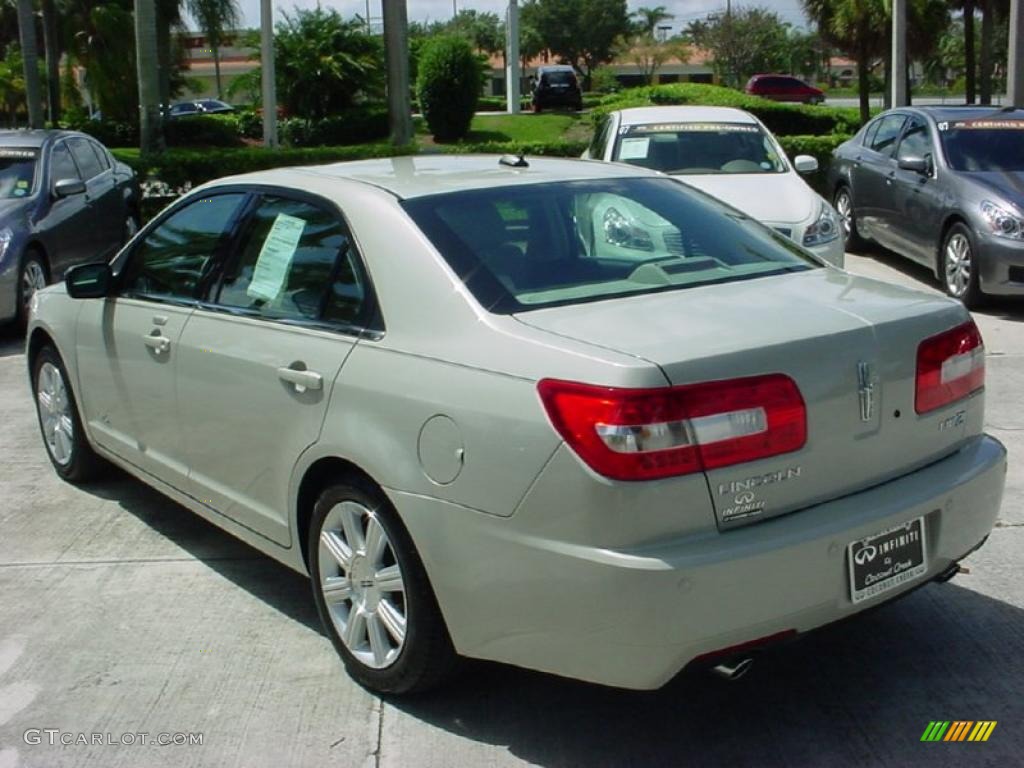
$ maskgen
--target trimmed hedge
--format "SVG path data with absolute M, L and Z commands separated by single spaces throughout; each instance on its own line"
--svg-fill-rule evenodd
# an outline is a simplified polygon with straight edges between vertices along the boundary
M 562 140 L 549 142 L 462 142 L 454 144 L 438 145 L 444 153 L 459 154 L 523 154 L 529 156 L 571 157 L 579 158 L 590 142 L 584 141 L 566 141 Z
M 387 138 L 389 133 L 388 114 L 386 106 L 373 105 L 347 110 L 339 115 L 312 121 L 301 118 L 288 118 L 279 122 L 279 136 L 282 143 L 294 147 L 344 146 L 364 143 Z
M 776 136 L 794 135 L 853 134 L 861 127 L 858 109 L 780 103 L 747 94 L 740 91 L 713 85 L 694 83 L 680 83 L 667 85 L 630 89 L 604 98 L 591 114 L 595 126 L 610 111 L 632 107 L 659 105 L 693 105 L 734 107 L 750 112 L 760 119 Z
M 468 41 L 461 37 L 450 35 L 430 38 L 420 48 L 416 86 L 416 96 L 429 129 L 437 141 L 455 141 L 465 136 L 468 132 L 477 104 L 484 78 L 481 61 Z
M 233 113 L 218 115 L 200 115 L 174 118 L 164 121 L 164 130 L 165 140 L 168 147 L 239 147 L 242 143 L 238 117 Z
M 170 149 L 162 153 L 143 157 L 134 149 L 113 149 L 113 154 L 121 161 L 131 166 L 142 180 L 150 180 L 167 186 L 170 195 L 177 194 L 207 181 L 227 176 L 280 167 L 321 164 L 364 159 L 407 155 L 416 153 L 415 147 L 397 147 L 382 143 L 344 147 L 303 148 L 270 150 L 260 147 L 205 149 Z

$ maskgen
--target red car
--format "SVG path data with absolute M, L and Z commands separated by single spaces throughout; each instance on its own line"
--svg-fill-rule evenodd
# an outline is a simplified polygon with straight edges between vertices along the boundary
M 751 77 L 745 88 L 746 93 L 777 101 L 794 102 L 813 104 L 821 104 L 825 98 L 825 93 L 795 77 L 788 75 L 758 74 Z

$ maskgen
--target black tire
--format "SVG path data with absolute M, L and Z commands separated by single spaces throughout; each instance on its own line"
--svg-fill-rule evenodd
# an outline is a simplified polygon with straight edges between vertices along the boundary
M 853 251 L 862 250 L 868 242 L 858 233 L 854 211 L 852 191 L 844 184 L 837 187 L 833 199 L 833 206 L 839 214 L 841 224 L 846 239 L 845 243 L 847 250 Z M 844 206 L 842 201 L 844 197 L 847 201 Z
M 973 236 L 969 228 L 960 222 L 956 222 L 948 230 L 943 240 L 938 258 L 939 276 L 943 288 L 948 295 L 959 300 L 970 310 L 983 304 L 985 297 L 980 288 L 977 252 Z
M 408 534 L 394 509 L 382 492 L 367 481 L 355 478 L 330 486 L 321 492 L 315 504 L 308 539 L 309 567 L 314 598 L 323 625 L 352 678 L 366 688 L 381 694 L 405 694 L 422 693 L 440 684 L 452 671 L 457 658 L 423 565 Z M 350 558 L 351 568 L 348 572 L 334 559 L 322 559 L 327 547 L 321 547 L 321 533 L 326 529 L 347 538 L 347 532 L 336 530 L 338 510 L 360 507 L 370 515 L 362 518 L 362 534 L 369 529 L 370 516 L 380 524 L 387 539 L 382 562 L 397 564 L 403 590 L 389 592 L 388 601 L 405 612 L 404 642 L 392 649 L 397 640 L 380 618 L 384 611 L 378 609 L 385 599 L 373 603 L 371 612 L 389 647 L 389 652 L 397 654 L 383 666 L 376 667 L 356 655 L 341 637 L 339 621 L 344 620 L 347 629 L 357 602 L 368 608 L 371 589 L 356 594 L 352 577 L 366 576 L 376 570 L 364 548 L 361 565 L 355 565 L 356 558 Z M 323 586 L 325 579 L 345 577 L 350 596 L 334 599 L 329 609 Z M 363 613 L 364 633 L 368 648 L 358 652 L 373 654 L 369 614 Z M 359 581 L 360 589 L 370 586 L 371 578 Z
M 93 450 L 84 431 L 77 404 L 66 369 L 58 352 L 52 346 L 48 345 L 40 349 L 32 363 L 32 389 L 43 442 L 52 465 L 59 476 L 66 481 L 77 484 L 89 482 L 101 474 L 105 463 Z M 41 374 L 45 365 L 51 365 L 60 376 L 66 395 L 67 414 L 71 423 L 71 447 L 69 457 L 64 461 L 59 460 L 51 446 L 44 423 L 43 405 L 39 395 Z
M 17 308 L 16 323 L 18 328 L 23 331 L 27 328 L 29 313 L 29 304 L 34 290 L 28 287 L 29 283 L 35 283 L 31 275 L 42 275 L 43 284 L 48 284 L 50 277 L 48 266 L 45 257 L 35 249 L 29 249 L 25 254 L 22 260 L 17 279 Z

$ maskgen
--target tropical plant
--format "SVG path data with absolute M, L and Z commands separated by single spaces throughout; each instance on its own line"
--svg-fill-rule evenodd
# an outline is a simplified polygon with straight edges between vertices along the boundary
M 654 83 L 658 71 L 666 61 L 674 58 L 684 62 L 689 58 L 689 50 L 684 41 L 678 39 L 663 41 L 658 40 L 654 35 L 645 32 L 625 38 L 622 50 L 622 56 L 630 58 L 636 65 L 640 72 L 645 84 L 649 85 Z
M 652 7 L 639 7 L 632 15 L 636 20 L 637 27 L 640 34 L 652 37 L 656 37 L 657 28 L 661 25 L 661 22 L 670 20 L 675 18 L 674 14 L 668 12 L 666 7 L 662 5 Z
M 416 86 L 417 98 L 429 129 L 437 141 L 453 141 L 464 137 L 468 132 L 484 80 L 483 65 L 466 38 L 452 35 L 430 38 L 421 49 Z
M 189 13 L 199 25 L 205 36 L 214 61 L 216 89 L 219 98 L 223 99 L 224 93 L 220 68 L 220 50 L 226 39 L 225 34 L 240 25 L 242 17 L 240 8 L 236 0 L 186 0 Z
M 41 88 L 38 67 L 39 62 L 35 30 L 35 24 L 32 0 L 17 0 L 17 13 L 23 66 L 25 94 L 28 112 L 29 126 L 35 128 L 42 128 L 44 123 Z
M 162 111 L 160 105 L 160 87 L 158 69 L 156 11 L 155 0 L 135 0 L 134 21 L 140 123 L 140 148 L 143 154 L 160 151 L 165 147 L 161 123 L 162 119 Z
M 536 0 L 535 9 L 529 12 L 530 20 L 540 33 L 545 48 L 553 54 L 583 73 L 585 88 L 589 89 L 591 72 L 598 66 L 613 60 L 621 38 L 632 30 L 625 0 Z
M 711 53 L 713 57 L 713 66 L 720 79 L 731 86 L 738 87 L 752 75 L 759 72 L 781 71 L 790 68 L 789 25 L 781 20 L 776 13 L 761 7 L 737 7 L 729 14 L 713 14 L 702 20 L 691 22 L 684 35 L 695 44 Z

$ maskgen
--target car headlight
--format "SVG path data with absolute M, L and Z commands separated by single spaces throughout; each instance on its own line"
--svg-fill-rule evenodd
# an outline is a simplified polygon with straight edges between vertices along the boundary
M 983 201 L 980 207 L 982 215 L 990 227 L 993 234 L 1000 237 L 1017 240 L 1024 240 L 1024 221 L 1019 216 L 1007 209 L 990 201 Z
M 606 242 L 620 247 L 653 252 L 654 248 L 650 235 L 644 230 L 634 225 L 614 207 L 610 207 L 603 216 L 603 226 Z
M 0 229 L 0 260 L 2 260 L 6 253 L 10 244 L 13 239 L 13 231 L 8 227 Z
M 832 241 L 840 237 L 840 229 L 837 216 L 831 206 L 822 201 L 817 220 L 806 229 L 803 236 L 803 246 L 818 246 Z

